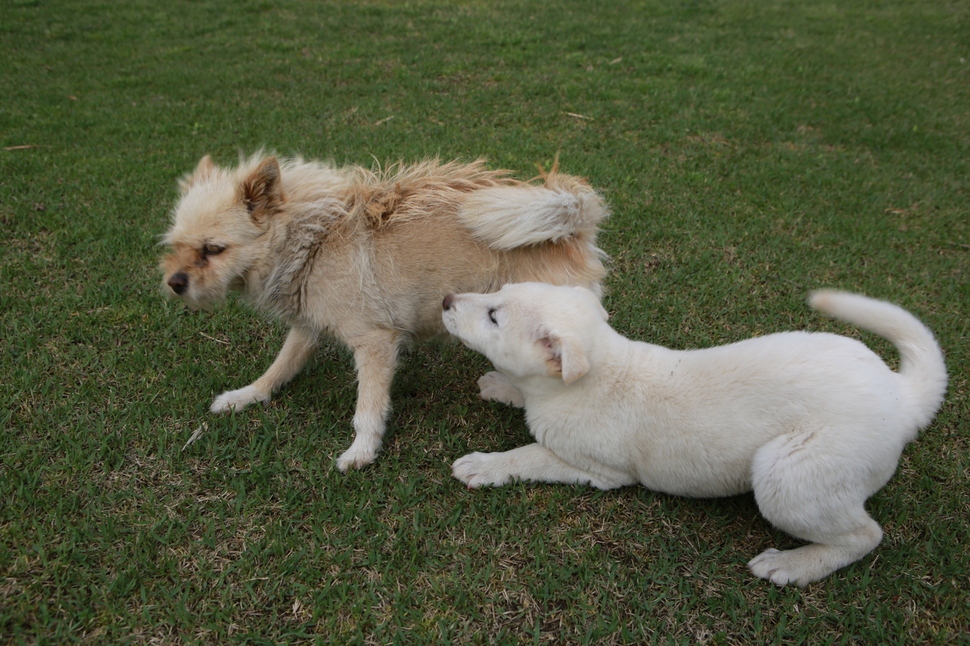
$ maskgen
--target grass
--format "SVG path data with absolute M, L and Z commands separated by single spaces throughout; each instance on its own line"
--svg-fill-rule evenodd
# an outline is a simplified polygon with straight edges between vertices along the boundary
M 970 11 L 964 2 L 891 0 L 814 3 L 751 0 L 483 2 L 127 2 L 11 0 L 0 22 L 0 376 L 0 641 L 18 644 L 107 643 L 812 643 L 947 644 L 970 640 L 968 461 L 970 180 Z M 175 180 L 207 152 L 226 163 L 261 146 L 341 163 L 483 156 L 528 178 L 559 153 L 565 170 L 587 176 L 614 209 L 601 243 L 613 258 L 606 304 L 623 334 L 675 347 L 699 347 L 792 328 L 854 332 L 810 313 L 803 301 L 808 289 L 830 285 L 900 302 L 932 326 L 948 356 L 951 390 L 934 424 L 905 451 L 895 478 L 867 504 L 886 534 L 876 552 L 807 589 L 778 589 L 749 575 L 744 563 L 765 548 L 797 544 L 761 519 L 751 496 L 714 500 L 682 500 L 637 488 L 600 492 L 581 487 L 526 485 L 469 493 L 450 477 L 449 462 L 471 450 L 505 450 L 528 441 L 521 415 L 477 400 L 474 380 L 487 366 L 482 358 L 451 343 L 420 345 L 407 352 L 395 383 L 390 435 L 376 465 L 342 476 L 333 461 L 350 443 L 354 385 L 351 361 L 341 348 L 327 348 L 267 407 L 224 418 L 206 413 L 212 396 L 256 378 L 278 350 L 284 331 L 234 302 L 216 312 L 191 314 L 159 297 L 158 243 L 175 196 Z M 871 346 L 894 362 L 889 344 L 864 335 Z

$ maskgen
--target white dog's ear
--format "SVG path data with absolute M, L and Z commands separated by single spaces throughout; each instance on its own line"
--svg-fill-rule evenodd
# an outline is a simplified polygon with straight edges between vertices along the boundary
M 204 155 L 193 172 L 182 177 L 179 181 L 179 188 L 183 194 L 187 193 L 192 186 L 205 179 L 211 176 L 215 170 L 215 166 L 210 155 Z
M 540 337 L 539 342 L 548 354 L 546 360 L 551 375 L 561 376 L 565 384 L 570 384 L 579 379 L 588 372 L 589 366 L 584 348 L 579 340 L 571 335 L 563 335 L 555 333 L 548 333 Z
M 283 196 L 280 177 L 281 173 L 277 159 L 271 156 L 263 160 L 259 165 L 241 184 L 241 197 L 253 219 L 259 223 L 277 211 L 283 203 Z

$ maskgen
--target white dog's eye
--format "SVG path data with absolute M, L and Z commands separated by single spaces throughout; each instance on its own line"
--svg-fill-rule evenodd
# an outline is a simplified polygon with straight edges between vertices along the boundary
M 493 324 L 498 325 L 498 323 L 496 317 L 496 308 L 490 308 L 488 311 L 488 315 L 489 319 Z
M 225 247 L 209 243 L 204 245 L 202 250 L 204 256 L 212 256 L 220 254 L 225 251 Z

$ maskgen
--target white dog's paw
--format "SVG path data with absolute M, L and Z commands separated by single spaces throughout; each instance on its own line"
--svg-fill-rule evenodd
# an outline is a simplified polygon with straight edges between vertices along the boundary
M 776 549 L 769 548 L 754 558 L 748 563 L 748 567 L 755 576 L 768 580 L 777 585 L 784 586 L 792 583 L 800 587 L 805 587 L 811 582 L 821 577 L 815 576 L 804 569 L 799 562 L 801 560 L 798 550 L 780 551 Z
M 376 459 L 380 446 L 380 440 L 375 443 L 366 439 L 362 440 L 360 435 L 358 435 L 350 448 L 337 458 L 337 467 L 341 472 L 346 473 L 351 469 L 360 469 L 372 463 Z
M 496 371 L 492 371 L 485 374 L 477 380 L 480 390 L 480 397 L 484 400 L 496 401 L 520 408 L 524 407 L 524 399 L 522 393 L 505 377 Z
M 452 475 L 470 488 L 476 488 L 484 486 L 501 486 L 509 482 L 510 476 L 504 467 L 504 460 L 499 453 L 484 453 L 476 452 L 464 456 L 455 461 L 452 466 Z
M 267 403 L 271 399 L 271 395 L 263 392 L 251 385 L 232 391 L 227 391 L 216 397 L 210 407 L 210 411 L 214 413 L 225 413 L 234 410 L 238 412 L 241 411 L 251 404 L 256 403 Z

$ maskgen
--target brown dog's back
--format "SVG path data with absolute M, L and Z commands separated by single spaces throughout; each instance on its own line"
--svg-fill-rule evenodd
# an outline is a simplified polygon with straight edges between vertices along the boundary
M 381 174 L 355 169 L 353 182 L 342 193 L 343 213 L 328 216 L 327 235 L 316 238 L 311 267 L 302 267 L 299 289 L 277 290 L 317 297 L 303 299 L 300 312 L 343 338 L 345 331 L 356 330 L 362 323 L 395 329 L 420 338 L 441 332 L 440 303 L 445 294 L 466 291 L 490 292 L 509 282 L 532 281 L 581 285 L 597 290 L 606 271 L 595 243 L 598 223 L 608 214 L 598 195 L 579 179 L 551 173 L 543 186 L 510 180 L 504 171 L 487 171 L 482 163 L 466 164 L 425 162 Z M 293 223 L 289 242 L 305 246 L 303 239 L 319 227 L 320 216 L 309 215 Z M 516 237 L 529 242 L 515 246 L 508 243 Z

